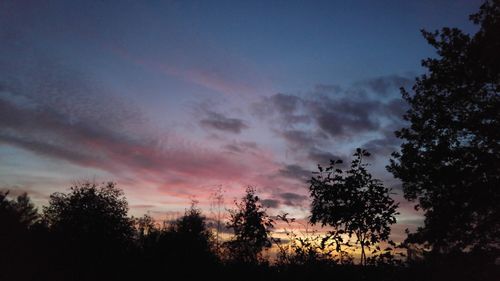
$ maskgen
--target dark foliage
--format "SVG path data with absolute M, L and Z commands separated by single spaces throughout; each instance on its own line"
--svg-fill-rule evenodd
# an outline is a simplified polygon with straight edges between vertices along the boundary
M 50 243 L 55 252 L 54 260 L 58 260 L 58 264 L 62 266 L 61 271 L 70 276 L 76 276 L 83 278 L 96 278 L 103 275 L 110 278 L 115 267 L 121 266 L 125 261 L 125 255 L 130 250 L 133 233 L 133 226 L 132 221 L 128 216 L 128 204 L 121 190 L 117 189 L 114 183 L 98 184 L 86 181 L 74 185 L 68 194 L 55 193 L 50 196 L 49 205 L 43 208 L 43 219 L 48 226 L 52 236 Z
M 194 204 L 187 210 L 183 216 L 172 222 L 168 222 L 160 228 L 148 215 L 136 220 L 138 253 L 136 257 L 139 261 L 135 262 L 143 268 L 151 268 L 142 273 L 142 277 L 155 277 L 166 267 L 171 268 L 171 271 L 177 274 L 181 274 L 185 277 L 193 277 L 205 274 L 209 275 L 214 274 L 219 269 L 218 259 L 215 253 L 214 241 L 212 233 L 207 227 L 206 223 L 206 219 L 198 208 Z
M 352 264 L 353 258 L 348 252 L 341 250 L 335 240 L 331 241 L 329 236 L 325 237 L 323 234 L 319 233 L 315 230 L 309 230 L 309 223 L 303 224 L 299 223 L 293 218 L 288 218 L 288 212 L 276 217 L 287 225 L 281 231 L 287 235 L 286 243 L 282 243 L 282 239 L 275 241 L 279 250 L 277 264 L 283 268 L 290 268 L 299 266 L 310 267 L 327 266 L 337 264 Z M 293 230 L 295 228 L 300 230 Z
M 216 258 L 214 252 L 214 238 L 212 232 L 207 228 L 206 219 L 198 208 L 193 204 L 191 208 L 187 210 L 185 214 L 174 222 L 170 226 L 163 234 L 170 244 L 175 245 L 179 245 L 175 251 L 175 258 L 179 261 L 183 263 L 202 265 L 208 263 L 213 264 Z
M 230 220 L 226 226 L 234 231 L 234 238 L 226 243 L 228 253 L 233 261 L 254 264 L 258 263 L 260 255 L 263 249 L 271 247 L 270 230 L 273 226 L 273 220 L 267 214 L 260 202 L 259 198 L 255 193 L 255 189 L 249 186 L 246 191 L 246 195 L 242 198 L 241 202 L 235 202 L 237 208 L 234 210 L 230 210 Z
M 445 28 L 437 32 L 423 32 L 425 38 L 437 51 L 438 57 L 422 61 L 429 73 L 417 78 L 412 93 L 401 89 L 410 108 L 404 117 L 410 125 L 395 134 L 403 140 L 400 153 L 394 153 L 388 170 L 403 183 L 405 198 L 416 201 L 425 214 L 425 225 L 409 235 L 406 242 L 408 255 L 406 262 L 394 257 L 394 244 L 389 238 L 391 224 L 395 223 L 396 205 L 389 195 L 390 190 L 368 172 L 364 159 L 369 156 L 368 152 L 358 149 L 348 170 L 339 169 L 341 161 L 332 161 L 328 167 L 319 167 L 319 172 L 310 180 L 310 193 L 312 201 L 310 222 L 333 228 L 326 237 L 318 235 L 297 235 L 285 229 L 289 240 L 287 246 L 269 234 L 275 223 L 267 214 L 253 188 L 249 187 L 242 199 L 231 212 L 227 227 L 234 231 L 234 237 L 219 247 L 222 194 L 215 196 L 218 207 L 216 240 L 207 224 L 207 220 L 195 204 L 176 220 L 160 224 L 148 215 L 136 219 L 128 217 L 128 204 L 121 190 L 117 189 L 114 183 L 98 184 L 87 182 L 77 183 L 67 194 L 54 193 L 40 216 L 26 193 L 13 199 L 0 191 L 0 280 L 100 281 L 105 280 L 185 280 L 208 279 L 231 280 L 313 280 L 325 278 L 343 280 L 406 280 L 413 281 L 470 280 L 493 281 L 499 279 L 500 225 L 500 62 L 500 0 L 485 1 L 478 13 L 471 16 L 471 20 L 480 27 L 475 35 L 468 35 L 457 29 Z M 263 250 L 270 248 L 273 240 L 280 251 L 277 264 L 271 264 L 262 257 Z M 362 250 L 361 266 L 353 264 L 346 250 L 354 241 Z M 289 224 L 294 221 L 283 215 L 277 217 Z M 379 245 L 385 241 L 392 247 L 383 249 Z
M 397 206 L 389 195 L 390 190 L 382 185 L 381 181 L 373 178 L 366 168 L 367 164 L 363 162 L 364 158 L 371 156 L 368 152 L 358 148 L 355 153 L 349 170 L 345 171 L 336 167 L 343 161 L 331 161 L 331 165 L 325 168 L 318 166 L 319 172 L 310 180 L 310 193 L 312 200 L 310 222 L 319 223 L 323 226 L 330 226 L 334 228 L 330 233 L 330 238 L 336 242 L 338 251 L 341 251 L 341 246 L 348 243 L 343 235 L 356 238 L 355 242 L 361 246 L 361 264 L 366 266 L 367 260 L 366 250 L 375 247 L 379 249 L 378 243 L 388 240 L 390 232 L 390 225 L 396 222 L 395 218 Z
M 19 271 L 22 269 L 19 265 L 23 263 L 36 264 L 38 258 L 34 250 L 37 246 L 34 235 L 39 217 L 37 211 L 27 194 L 23 194 L 19 196 L 14 200 L 7 197 L 9 193 L 7 192 L 4 193 L 0 192 L 0 280 L 7 280 L 10 278 L 15 278 L 24 279 L 33 278 L 35 274 L 33 270 Z
M 123 216 L 127 203 L 114 184 L 100 185 L 85 183 L 73 188 L 69 194 L 54 194 L 55 201 L 45 209 L 45 223 L 39 216 L 27 196 L 23 195 L 14 200 L 2 193 L 0 197 L 0 220 L 1 246 L 0 280 L 84 280 L 123 280 L 216 279 L 223 280 L 290 280 L 317 279 L 332 275 L 339 279 L 356 280 L 445 280 L 449 277 L 454 280 L 493 280 L 500 272 L 497 267 L 471 267 L 469 263 L 483 260 L 481 256 L 455 256 L 453 260 L 430 260 L 407 267 L 389 263 L 380 263 L 361 267 L 350 264 L 339 265 L 322 252 L 325 248 L 316 246 L 314 239 L 298 239 L 292 247 L 294 251 L 287 262 L 271 265 L 262 262 L 235 260 L 225 263 L 213 253 L 214 244 L 212 235 L 206 226 L 206 220 L 194 204 L 180 219 L 160 225 L 147 215 L 134 220 Z M 249 209 L 250 217 L 260 218 L 261 223 L 268 220 L 251 188 L 243 201 L 256 206 Z M 98 222 L 105 218 L 118 224 L 108 230 L 100 228 Z M 117 242 L 109 241 L 113 229 L 121 229 L 124 224 L 127 235 L 116 233 Z M 96 216 L 93 223 L 86 215 L 86 211 Z M 247 229 L 261 230 L 270 224 L 263 223 L 260 227 Z M 462 266 L 450 272 L 450 264 Z M 116 243 L 121 244 L 124 248 L 116 250 Z M 74 202 L 75 206 L 66 205 L 66 201 Z M 252 245 L 263 245 L 261 249 L 266 247 L 267 242 Z M 263 241 L 263 235 L 259 239 L 245 241 Z M 269 238 L 269 232 L 260 232 Z M 102 240 L 108 241 L 109 245 L 102 244 Z M 60 223 L 64 217 L 65 224 Z M 75 233 L 76 229 L 82 232 Z
M 437 57 L 425 59 L 422 63 L 429 72 L 417 78 L 412 93 L 402 89 L 403 97 L 411 107 L 404 117 L 411 124 L 395 133 L 403 142 L 400 153 L 394 153 L 388 170 L 402 181 L 406 199 L 419 202 L 417 207 L 425 212 L 425 225 L 409 236 L 408 242 L 421 244 L 432 251 L 433 255 L 458 255 L 462 252 L 477 252 L 481 256 L 490 258 L 490 263 L 497 259 L 500 249 L 500 69 L 500 1 L 493 0 L 482 5 L 479 12 L 471 16 L 471 20 L 480 27 L 475 35 L 469 35 L 456 28 L 444 28 L 440 31 L 432 32 L 423 31 L 424 38 L 437 50 Z

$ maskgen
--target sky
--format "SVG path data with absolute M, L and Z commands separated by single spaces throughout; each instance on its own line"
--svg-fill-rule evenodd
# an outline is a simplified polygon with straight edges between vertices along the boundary
M 254 186 L 271 215 L 285 212 L 299 219 L 306 219 L 309 214 L 308 179 L 317 166 L 339 158 L 349 163 L 356 147 L 362 147 L 372 153 L 370 171 L 394 191 L 392 195 L 400 204 L 398 222 L 392 229 L 396 240 L 402 240 L 404 228 L 413 229 L 422 222 L 422 216 L 402 197 L 401 184 L 385 170 L 392 152 L 398 149 L 400 142 L 392 132 L 407 125 L 401 118 L 407 107 L 399 92 L 400 86 L 410 90 L 416 76 L 425 72 L 420 63 L 422 59 L 436 55 L 420 34 L 420 29 L 433 30 L 447 26 L 474 32 L 475 28 L 467 19 L 481 5 L 479 0 L 404 1 L 19 1 L 1 0 L 0 5 L 0 190 L 9 190 L 14 195 L 26 191 L 39 206 L 46 204 L 52 192 L 66 192 L 73 183 L 87 179 L 99 182 L 114 181 L 123 189 L 130 205 L 130 214 L 138 216 L 147 212 L 160 220 L 181 213 L 193 199 L 198 201 L 201 208 L 209 213 L 210 195 L 219 186 L 224 189 L 226 206 L 231 207 L 234 199 L 242 196 L 246 186 Z

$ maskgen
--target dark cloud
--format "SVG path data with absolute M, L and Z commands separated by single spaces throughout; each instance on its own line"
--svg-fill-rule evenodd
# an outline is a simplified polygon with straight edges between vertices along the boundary
M 348 88 L 343 88 L 338 85 L 332 85 L 318 84 L 306 95 L 285 94 L 281 93 L 265 98 L 253 107 L 261 111 L 259 117 L 271 119 L 275 125 L 272 129 L 287 142 L 288 148 L 297 155 L 301 154 L 302 159 L 306 158 L 316 163 L 328 164 L 330 159 L 339 159 L 335 155 L 340 148 L 336 150 L 331 149 L 334 144 L 339 143 L 343 144 L 342 150 L 351 143 L 355 146 L 360 146 L 364 144 L 376 154 L 384 154 L 387 150 L 392 150 L 396 141 L 392 135 L 392 131 L 399 129 L 403 124 L 402 115 L 407 111 L 407 106 L 400 96 L 398 88 L 410 86 L 412 80 L 400 75 L 389 75 L 354 83 Z M 391 130 L 391 134 L 386 133 Z
M 310 101 L 312 109 L 311 113 L 315 118 L 315 120 L 319 128 L 332 137 L 346 137 L 364 132 L 378 129 L 380 125 L 377 120 L 373 115 L 381 112 L 381 105 L 379 101 L 369 100 L 359 100 L 348 98 L 343 98 L 339 100 L 325 97 L 318 101 Z
M 279 101 L 292 101 L 294 102 L 268 103 L 266 107 L 275 106 L 275 112 L 283 121 L 280 123 L 289 125 L 277 130 L 282 136 L 286 140 L 295 145 L 307 145 L 316 144 L 319 140 L 329 138 L 346 138 L 363 133 L 373 131 L 378 131 L 381 127 L 381 119 L 397 115 L 397 118 L 403 111 L 402 106 L 403 102 L 399 100 L 394 100 L 386 101 L 375 99 L 370 99 L 358 96 L 345 97 L 313 96 L 307 98 L 300 98 L 290 95 L 277 94 L 277 95 L 267 99 L 275 100 L 274 97 L 280 95 Z M 303 129 L 298 129 L 298 120 L 309 120 L 311 124 Z M 300 102 L 300 107 L 295 104 Z
M 259 117 L 273 117 L 282 126 L 287 127 L 302 123 L 306 124 L 311 122 L 311 116 L 305 110 L 304 106 L 305 102 L 301 97 L 280 93 L 265 98 L 261 101 L 252 105 L 252 111 Z
M 295 117 L 291 117 L 293 121 L 285 122 L 288 126 L 277 128 L 274 130 L 294 149 L 300 148 L 305 150 L 316 149 L 324 144 L 330 139 L 348 139 L 366 133 L 379 131 L 388 124 L 383 124 L 384 119 L 388 119 L 392 122 L 402 119 L 400 115 L 405 111 L 403 101 L 399 99 L 392 99 L 388 101 L 367 98 L 358 96 L 346 97 L 314 96 L 307 98 L 301 98 L 293 99 L 292 96 L 288 99 L 300 103 L 302 106 L 288 106 L 285 111 L 282 106 L 277 107 L 275 113 L 285 120 L 291 116 L 298 116 L 290 110 L 301 108 L 301 115 L 307 114 L 307 119 L 313 121 L 306 126 L 298 126 Z M 284 100 L 284 94 L 277 94 L 281 96 L 280 100 Z
M 271 199 L 263 199 L 262 201 L 262 205 L 267 208 L 279 208 L 280 204 L 280 202 L 279 200 Z
M 305 182 L 311 178 L 312 172 L 300 166 L 295 164 L 290 164 L 292 165 L 286 165 L 281 169 L 280 169 L 278 173 L 282 176 L 299 180 L 303 182 Z
M 211 112 L 207 112 L 206 117 L 200 121 L 200 125 L 206 128 L 238 134 L 244 129 L 248 128 L 248 127 L 243 120 L 236 118 L 231 118 L 227 117 L 220 113 L 209 111 Z
M 275 95 L 274 95 L 269 98 L 269 100 L 276 108 L 280 113 L 285 114 L 293 114 L 297 109 L 300 104 L 301 100 L 299 97 L 279 93 Z
M 285 193 L 283 193 L 279 194 L 279 196 L 282 200 L 282 204 L 284 204 L 290 206 L 303 206 L 305 201 L 309 200 L 308 199 L 308 196 L 295 193 L 287 192 Z

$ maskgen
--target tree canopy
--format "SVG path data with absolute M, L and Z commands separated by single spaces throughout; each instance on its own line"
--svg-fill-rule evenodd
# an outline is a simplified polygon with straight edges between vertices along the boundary
M 500 0 L 485 1 L 479 12 L 469 17 L 480 29 L 473 35 L 466 34 L 457 28 L 445 28 L 434 32 L 422 31 L 428 43 L 436 49 L 437 57 L 424 59 L 421 64 L 427 68 L 427 73 L 417 78 L 412 91 L 402 90 L 403 97 L 411 107 L 403 118 L 409 122 L 408 126 L 396 132 L 396 136 L 403 140 L 400 152 L 394 153 L 388 169 L 394 176 L 402 181 L 405 196 L 408 200 L 418 202 L 417 207 L 425 212 L 425 224 L 407 241 L 428 245 L 435 253 L 450 253 L 455 251 L 485 250 L 498 252 L 500 243 L 500 143 Z
M 124 262 L 125 256 L 131 246 L 131 242 L 134 235 L 133 222 L 128 216 L 128 204 L 122 190 L 118 189 L 113 182 L 100 184 L 88 181 L 76 183 L 71 189 L 69 193 L 55 193 L 50 196 L 49 205 L 43 208 L 43 218 L 54 238 L 50 243 L 54 249 L 60 249 L 53 251 L 59 253 L 56 257 L 68 272 L 75 274 L 86 275 L 90 279 L 106 273 L 108 278 L 115 274 L 114 267 Z

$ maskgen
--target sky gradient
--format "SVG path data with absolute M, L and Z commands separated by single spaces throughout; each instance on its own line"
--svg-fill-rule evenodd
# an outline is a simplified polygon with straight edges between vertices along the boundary
M 167 218 L 184 210 L 192 199 L 198 200 L 202 208 L 208 210 L 210 193 L 220 184 L 226 191 L 227 208 L 233 199 L 241 196 L 247 185 L 255 186 L 272 214 L 287 212 L 298 218 L 308 217 L 308 179 L 318 163 L 326 164 L 330 158 L 349 160 L 356 147 L 363 147 L 373 154 L 370 170 L 394 191 L 394 198 L 401 203 L 399 221 L 393 229 L 397 240 L 402 237 L 404 228 L 417 226 L 422 219 L 402 197 L 400 186 L 385 169 L 392 151 L 397 150 L 399 143 L 392 132 L 405 125 L 401 117 L 407 107 L 400 96 L 399 87 L 410 89 L 416 75 L 423 74 L 420 59 L 436 55 L 420 34 L 420 29 L 432 30 L 446 26 L 458 27 L 470 33 L 476 30 L 467 17 L 478 9 L 480 1 L 423 1 L 60 1 L 0 1 L 0 189 L 9 190 L 14 194 L 26 191 L 40 205 L 45 204 L 50 193 L 66 191 L 75 180 L 116 181 L 130 202 L 131 214 L 140 215 L 148 211 L 157 218 Z

